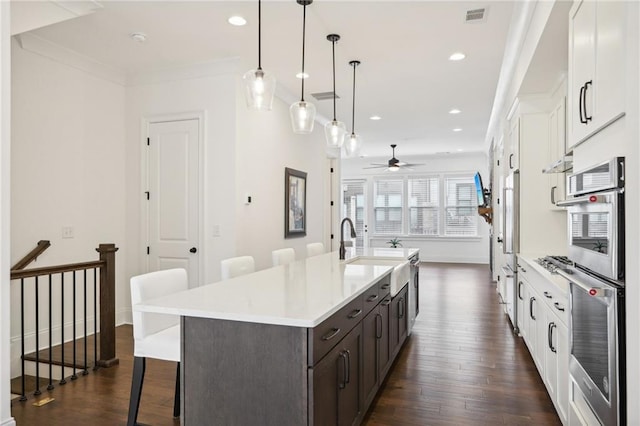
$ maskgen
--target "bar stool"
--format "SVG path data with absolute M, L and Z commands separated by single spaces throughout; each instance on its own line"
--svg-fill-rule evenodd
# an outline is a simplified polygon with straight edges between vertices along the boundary
M 180 328 L 180 316 L 173 315 L 139 312 L 133 311 L 134 361 L 127 426 L 132 426 L 136 425 L 146 365 L 146 359 L 151 358 L 178 362 L 177 368 L 173 415 L 178 418 L 180 414 L 180 364 L 181 358 L 180 343 L 181 339 Z M 187 271 L 183 269 L 169 269 L 132 277 L 130 281 L 131 297 L 132 306 L 156 298 L 188 289 Z
M 324 253 L 324 247 L 323 243 L 308 243 L 306 247 L 307 253 L 307 257 L 311 257 L 319 255 Z
M 253 256 L 240 256 L 236 257 L 222 260 L 221 263 L 221 276 L 223 280 L 229 279 L 238 276 L 244 275 L 255 271 L 255 262 Z
M 272 251 L 272 258 L 273 266 L 285 265 L 291 263 L 295 261 L 295 250 L 292 248 L 285 248 L 281 249 Z

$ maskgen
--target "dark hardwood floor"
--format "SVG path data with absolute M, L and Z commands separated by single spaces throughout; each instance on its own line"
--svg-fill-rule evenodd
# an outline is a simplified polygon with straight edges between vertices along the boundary
M 386 425 L 560 425 L 559 420 L 523 341 L 512 333 L 497 297 L 487 265 L 434 264 L 422 264 L 420 271 L 421 301 L 420 313 L 411 337 L 407 341 L 363 424 L 371 426 Z M 19 425 L 126 425 L 132 369 L 132 331 L 130 326 L 117 327 L 117 347 L 120 365 L 96 371 L 43 394 L 38 398 L 53 397 L 54 401 L 40 407 L 33 406 L 34 396 L 26 402 L 12 401 L 12 414 Z M 148 360 L 139 418 L 140 423 L 151 425 L 178 425 L 179 421 L 172 418 L 175 364 L 156 360 Z

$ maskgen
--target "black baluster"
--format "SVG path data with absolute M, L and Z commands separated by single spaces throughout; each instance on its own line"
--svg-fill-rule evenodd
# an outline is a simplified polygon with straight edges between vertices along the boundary
M 40 377 L 39 373 L 40 369 L 39 356 L 39 292 L 38 285 L 39 281 L 38 276 L 35 276 L 35 340 L 36 376 L 36 390 L 34 391 L 34 395 L 37 396 L 41 394 L 40 387 Z
M 83 299 L 84 325 L 84 368 L 82 374 L 87 375 L 88 374 L 87 365 L 87 341 L 88 337 L 87 332 L 87 281 L 86 283 L 87 277 L 87 271 L 85 268 L 83 271 L 83 285 L 84 295 Z
M 59 384 L 63 385 L 67 383 L 65 377 L 65 353 L 64 346 L 65 342 L 64 337 L 64 330 L 65 326 L 64 315 L 64 272 L 61 272 L 61 332 L 61 360 L 62 368 L 61 366 L 62 375 L 61 373 L 62 378 Z
M 52 327 L 53 329 L 52 320 L 52 277 L 49 273 L 48 280 L 48 293 L 49 327 L 49 382 L 46 390 L 52 390 L 54 387 L 52 383 Z
M 98 370 L 97 359 L 98 355 L 97 354 L 97 347 L 98 343 L 97 338 L 97 324 L 98 320 L 97 305 L 97 268 L 94 268 L 94 307 L 94 366 L 94 370 Z
M 76 351 L 77 353 L 76 346 L 76 271 L 73 271 L 73 286 L 72 290 L 73 304 L 73 324 L 72 326 L 73 336 L 72 340 L 73 344 L 73 372 L 70 380 L 77 380 L 76 367 Z
M 25 392 L 25 362 L 24 358 L 25 352 L 25 347 L 24 340 L 25 342 L 24 319 L 24 279 L 21 279 L 20 283 L 21 291 L 21 394 L 20 401 L 26 401 L 27 399 Z

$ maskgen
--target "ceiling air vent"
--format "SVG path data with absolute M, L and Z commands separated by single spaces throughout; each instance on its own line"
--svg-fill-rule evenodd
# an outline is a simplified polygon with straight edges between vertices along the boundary
M 486 8 L 481 8 L 477 9 L 467 10 L 465 20 L 465 22 L 481 22 L 486 20 Z
M 332 100 L 334 95 L 334 92 L 330 91 L 329 92 L 325 92 L 313 93 L 311 94 L 315 99 L 319 101 L 328 100 Z M 336 99 L 340 99 L 340 96 L 336 94 Z

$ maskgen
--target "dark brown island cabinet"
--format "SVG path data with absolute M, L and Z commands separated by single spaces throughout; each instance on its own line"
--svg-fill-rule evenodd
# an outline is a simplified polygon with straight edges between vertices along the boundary
M 360 424 L 407 336 L 408 283 L 392 298 L 390 294 L 390 272 L 379 279 L 353 300 L 314 328 L 190 317 L 183 317 L 182 409 L 184 425 L 251 425 L 296 426 L 355 425 Z

